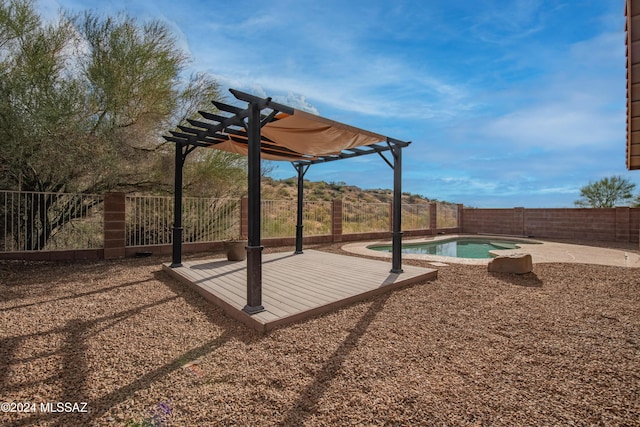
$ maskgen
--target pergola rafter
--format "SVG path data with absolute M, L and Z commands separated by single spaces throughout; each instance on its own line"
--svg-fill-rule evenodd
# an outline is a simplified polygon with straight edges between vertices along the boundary
M 402 240 L 401 221 L 401 189 L 402 149 L 408 146 L 410 142 L 401 141 L 317 116 L 274 102 L 269 98 L 262 98 L 235 90 L 229 89 L 235 98 L 248 104 L 243 108 L 216 101 L 211 101 L 221 114 L 199 111 L 201 119 L 187 119 L 189 126 L 182 125 L 178 126 L 179 131 L 170 131 L 171 136 L 164 136 L 165 140 L 176 144 L 175 161 L 175 193 L 172 267 L 181 266 L 182 240 L 182 172 L 185 160 L 189 153 L 199 147 L 218 149 L 248 156 L 248 204 L 249 212 L 247 258 L 247 304 L 243 310 L 250 314 L 262 311 L 262 252 L 260 222 L 260 159 L 290 161 L 298 173 L 298 206 L 296 232 L 296 254 L 301 254 L 303 233 L 302 217 L 304 176 L 311 165 L 352 158 L 372 154 L 379 154 L 394 171 L 392 273 L 401 273 L 401 244 Z M 385 156 L 386 151 L 391 153 L 391 160 Z

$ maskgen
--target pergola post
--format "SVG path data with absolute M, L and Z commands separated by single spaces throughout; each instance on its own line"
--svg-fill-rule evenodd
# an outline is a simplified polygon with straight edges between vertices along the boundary
M 182 198 L 183 176 L 183 168 L 187 152 L 183 156 L 183 144 L 179 143 L 175 143 L 175 163 L 174 186 L 174 220 L 172 232 L 172 262 L 170 268 L 181 267 L 182 243 L 183 230 L 182 223 Z
M 401 226 L 402 206 L 402 193 L 401 189 L 402 177 L 402 147 L 398 145 L 394 145 L 391 150 L 394 160 L 393 168 L 394 174 L 393 207 L 393 221 L 392 244 L 392 273 L 402 273 L 402 236 L 403 234 Z
M 262 253 L 263 247 L 261 243 L 261 206 L 260 183 L 261 175 L 260 171 L 261 153 L 261 108 L 256 102 L 251 102 L 249 106 L 250 110 L 247 123 L 248 145 L 248 244 L 246 248 L 247 254 L 247 302 L 243 310 L 249 314 L 254 314 L 265 310 L 262 304 Z
M 302 254 L 303 240 L 303 208 L 304 186 L 304 177 L 310 165 L 308 163 L 307 165 L 292 163 L 298 174 L 297 199 L 297 212 L 296 235 L 296 245 L 295 254 Z

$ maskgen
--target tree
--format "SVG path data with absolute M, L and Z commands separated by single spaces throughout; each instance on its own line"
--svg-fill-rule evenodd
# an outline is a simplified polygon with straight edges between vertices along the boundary
M 606 177 L 596 182 L 591 182 L 587 185 L 582 187 L 580 191 L 580 199 L 575 201 L 575 205 L 581 207 L 604 208 L 611 208 L 621 204 L 628 203 L 633 197 L 632 193 L 635 188 L 635 184 L 626 179 L 619 176 Z
M 205 74 L 183 75 L 188 58 L 177 46 L 175 39 L 166 25 L 158 21 L 141 24 L 126 15 L 102 18 L 90 12 L 73 16 L 62 13 L 54 24 L 43 23 L 30 0 L 0 0 L 0 189 L 39 192 L 23 209 L 31 229 L 20 246 L 22 250 L 41 249 L 62 226 L 88 208 L 72 198 L 59 202 L 56 193 L 100 194 L 110 191 L 171 191 L 173 144 L 166 144 L 160 136 L 175 125 L 195 116 L 198 110 L 214 110 L 211 99 L 221 99 L 217 83 Z M 187 174 L 196 182 L 211 174 L 202 167 L 202 161 L 211 167 L 227 168 L 235 173 L 245 169 L 240 161 L 220 157 L 216 163 L 204 156 L 192 156 L 185 168 L 195 170 Z M 61 203 L 55 210 L 41 209 Z M 241 184 L 234 187 L 235 192 L 243 190 Z M 56 216 L 55 212 L 65 212 L 64 217 Z M 202 189 L 215 186 L 199 185 Z

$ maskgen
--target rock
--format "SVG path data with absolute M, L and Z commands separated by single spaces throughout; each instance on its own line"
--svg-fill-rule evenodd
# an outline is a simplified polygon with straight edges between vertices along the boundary
M 518 253 L 520 254 L 514 254 L 496 257 L 489 262 L 488 267 L 488 272 L 499 272 L 506 273 L 525 274 L 531 272 L 533 268 L 532 258 L 530 254 Z

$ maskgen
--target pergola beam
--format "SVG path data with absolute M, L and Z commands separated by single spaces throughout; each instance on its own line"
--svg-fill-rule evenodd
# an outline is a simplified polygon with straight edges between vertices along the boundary
M 240 113 L 244 109 L 237 107 L 217 101 L 214 100 L 210 102 L 219 110 L 227 112 L 234 114 L 236 114 Z
M 294 113 L 294 109 L 288 106 L 274 102 L 269 98 L 262 98 L 240 91 L 233 89 L 228 90 L 238 99 L 258 106 L 260 109 L 269 108 L 273 110 L 277 110 L 286 114 L 293 115 Z

